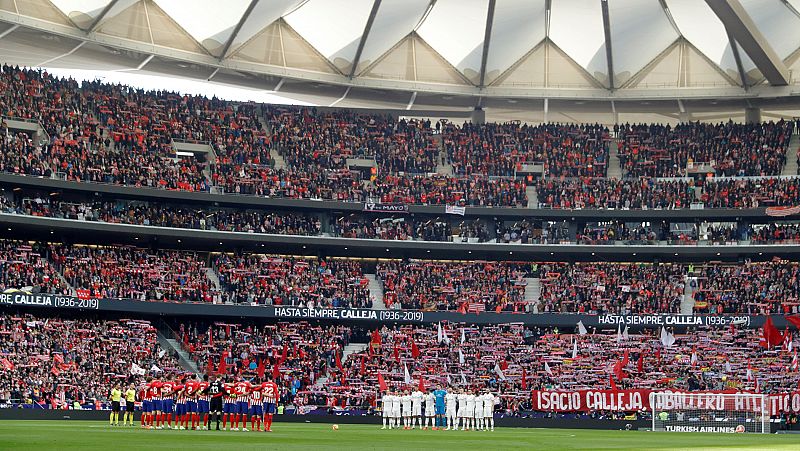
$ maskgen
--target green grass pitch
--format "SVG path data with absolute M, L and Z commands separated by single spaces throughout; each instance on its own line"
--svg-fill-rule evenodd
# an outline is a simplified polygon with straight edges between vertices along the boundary
M 670 433 L 553 429 L 497 428 L 495 432 L 396 430 L 384 430 L 372 425 L 343 425 L 336 431 L 326 424 L 274 423 L 274 433 L 156 430 L 143 430 L 136 427 L 109 427 L 106 423 L 89 421 L 1 421 L 0 426 L 0 449 L 17 450 L 151 450 L 160 449 L 183 450 L 234 450 L 265 449 L 344 449 L 351 450 L 374 449 L 432 449 L 439 450 L 458 449 L 462 451 L 468 449 L 506 450 L 512 449 L 545 450 L 678 450 L 682 449 L 747 450 L 800 450 L 800 440 L 797 435 Z

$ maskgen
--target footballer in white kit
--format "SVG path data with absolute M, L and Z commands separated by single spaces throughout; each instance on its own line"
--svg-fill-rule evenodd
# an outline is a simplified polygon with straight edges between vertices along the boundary
M 401 399 L 399 395 L 393 394 L 391 397 L 392 408 L 391 409 L 391 423 L 393 423 L 393 427 L 398 428 L 400 427 L 401 409 Z
M 447 420 L 446 429 L 447 430 L 453 429 L 457 427 L 457 393 L 448 392 L 445 397 L 446 408 L 445 411 Z
M 389 390 L 383 394 L 381 401 L 382 403 L 382 410 L 383 426 L 381 429 L 391 428 L 389 422 L 391 407 L 391 396 Z
M 424 430 L 431 426 L 435 430 L 436 428 L 434 421 L 435 413 L 435 397 L 432 391 L 424 395 L 425 408 L 424 412 L 425 414 L 425 422 L 423 426 Z
M 466 429 L 474 428 L 474 424 L 475 402 L 475 395 L 469 392 L 466 396 L 466 401 L 465 414 L 464 416 L 466 425 Z
M 411 424 L 412 397 L 407 390 L 401 397 L 403 423 L 404 429 L 409 429 Z
M 423 426 L 422 413 L 422 403 L 424 395 L 421 391 L 417 390 L 411 393 L 411 416 L 412 414 L 411 423 L 411 428 L 414 429 L 417 423 L 421 427 Z
M 459 423 L 466 424 L 466 418 L 465 420 L 466 410 L 466 403 L 467 395 L 462 389 L 457 396 L 457 402 L 458 406 L 457 411 L 458 420 L 455 424 L 455 429 L 459 429 Z
M 494 431 L 494 419 L 493 415 L 495 402 L 495 397 L 491 392 L 487 392 L 484 396 L 483 403 L 483 409 L 484 429 L 491 428 L 491 431 Z

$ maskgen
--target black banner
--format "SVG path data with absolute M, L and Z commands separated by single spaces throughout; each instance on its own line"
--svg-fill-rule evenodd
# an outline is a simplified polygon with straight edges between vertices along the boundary
M 363 211 L 368 212 L 400 213 L 409 213 L 409 206 L 406 204 L 390 204 L 382 203 L 366 202 L 363 207 Z
M 451 311 L 387 310 L 326 308 L 312 308 L 296 306 L 220 305 L 201 303 L 152 302 L 127 299 L 81 299 L 67 295 L 31 294 L 18 292 L 0 294 L 0 306 L 84 310 L 94 310 L 152 315 L 275 319 L 414 324 L 446 322 L 476 324 L 500 324 L 519 323 L 531 326 L 551 326 L 573 330 L 580 321 L 587 328 L 615 329 L 626 326 L 635 329 L 669 327 L 681 329 L 689 327 L 727 327 L 731 325 L 747 328 L 757 328 L 762 326 L 766 317 L 745 315 L 681 315 L 677 314 L 605 315 L 544 313 L 539 314 L 517 313 L 498 313 L 492 312 L 463 314 Z M 774 315 L 773 320 L 777 327 L 782 328 L 788 324 L 782 315 Z

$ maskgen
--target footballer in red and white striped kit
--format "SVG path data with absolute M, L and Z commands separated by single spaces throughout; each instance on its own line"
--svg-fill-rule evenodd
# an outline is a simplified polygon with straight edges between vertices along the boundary
M 233 393 L 235 394 L 236 412 L 234 419 L 234 430 L 238 430 L 240 421 L 242 421 L 242 430 L 247 431 L 246 427 L 247 419 L 249 412 L 249 403 L 250 393 L 252 388 L 250 383 L 243 380 L 241 380 L 233 385 Z
M 279 396 L 279 390 L 277 384 L 273 381 L 271 376 L 267 374 L 266 381 L 262 385 L 261 390 L 263 394 L 263 410 L 265 430 L 267 432 L 272 432 L 271 427 L 273 419 L 273 416 L 277 411 L 276 407 Z

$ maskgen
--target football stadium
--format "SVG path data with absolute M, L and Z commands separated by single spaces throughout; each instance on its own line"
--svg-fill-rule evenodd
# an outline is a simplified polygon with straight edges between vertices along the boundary
M 455 449 L 673 450 L 678 449 L 800 450 L 800 0 L 0 0 L 0 449 Z

